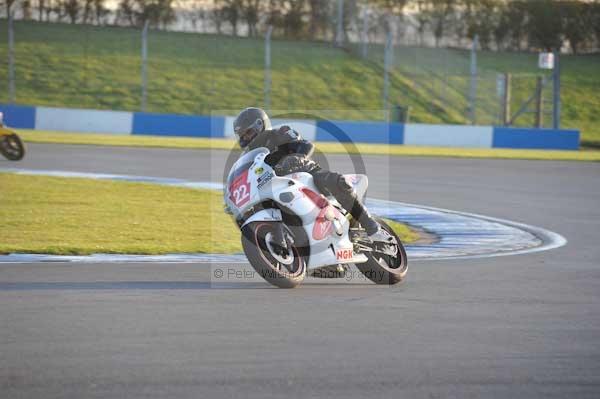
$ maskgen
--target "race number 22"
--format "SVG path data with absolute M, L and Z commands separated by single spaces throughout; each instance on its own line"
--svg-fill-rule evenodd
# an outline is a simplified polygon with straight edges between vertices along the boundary
M 234 179 L 229 188 L 230 198 L 236 207 L 240 208 L 249 201 L 250 197 L 250 185 L 247 178 L 248 176 L 248 170 L 244 171 L 244 172 Z

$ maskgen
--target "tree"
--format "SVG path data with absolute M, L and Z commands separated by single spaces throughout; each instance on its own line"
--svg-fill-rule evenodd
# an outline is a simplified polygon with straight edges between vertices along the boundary
M 92 15 L 93 1 L 94 0 L 83 0 L 84 4 L 83 8 L 82 23 L 87 24 Z
M 130 26 L 136 26 L 136 13 L 134 4 L 133 0 L 121 0 L 118 7 L 116 18 L 116 23 L 123 23 Z
M 105 9 L 104 2 L 106 0 L 93 0 L 94 12 L 94 16 L 95 22 L 98 26 L 99 25 L 103 22 L 104 18 L 111 12 L 106 8 Z
M 69 18 L 71 24 L 75 24 L 77 20 L 80 10 L 80 4 L 78 0 L 65 0 L 63 4 L 64 11 L 65 13 Z
M 308 34 L 312 39 L 316 39 L 320 38 L 325 39 L 328 33 L 330 26 L 329 22 L 330 20 L 330 6 L 332 3 L 327 0 L 308 0 L 309 12 L 309 21 Z
M 180 9 L 180 14 L 184 15 L 184 18 L 190 21 L 193 31 L 197 32 L 199 29 L 199 24 L 202 29 L 204 26 L 204 21 L 210 17 L 201 3 L 195 1 L 190 4 L 190 3 L 185 0 L 177 0 L 176 8 Z
M 258 33 L 257 29 L 257 25 L 259 20 L 259 15 L 261 11 L 261 0 L 243 0 L 242 5 L 242 14 L 245 20 L 248 27 L 248 37 L 256 37 Z
M 7 19 L 10 13 L 12 7 L 15 2 L 15 0 L 4 0 L 6 15 Z
M 304 0 L 289 0 L 282 2 L 284 6 L 287 11 L 284 15 L 283 22 L 284 20 L 284 34 L 286 37 L 299 38 L 302 34 L 302 32 L 304 25 L 302 18 L 303 16 Z
M 32 16 L 32 5 L 30 0 L 22 0 L 21 2 L 21 6 L 22 18 L 25 20 L 30 20 Z
M 419 45 L 422 46 L 424 45 L 424 35 L 427 27 L 429 23 L 429 17 L 427 14 L 427 9 L 428 5 L 425 0 L 417 0 L 415 6 L 416 4 L 417 11 L 414 17 L 415 21 L 416 19 L 417 26 L 416 26 L 419 37 Z
M 560 6 L 563 18 L 563 27 L 565 36 L 568 41 L 573 53 L 576 54 L 584 42 L 591 38 L 592 34 L 593 18 L 591 7 L 586 3 L 574 2 L 562 2 Z
M 304 0 L 270 0 L 268 11 L 267 23 L 273 26 L 275 30 L 282 32 L 285 37 L 297 38 L 302 37 L 305 31 L 305 25 L 304 20 L 306 1 Z
M 508 17 L 507 5 L 503 2 L 498 2 L 496 12 L 497 12 L 496 21 L 493 30 L 493 35 L 497 50 L 504 50 L 506 47 L 506 42 L 509 37 L 512 25 L 512 21 Z
M 597 2 L 590 5 L 590 18 L 592 21 L 592 30 L 595 37 L 596 42 L 596 46 L 600 46 L 600 3 Z
M 454 0 L 428 0 L 423 16 L 427 21 L 428 25 L 431 27 L 435 40 L 435 46 L 439 47 L 442 39 L 446 33 L 446 29 L 450 19 L 450 16 L 453 14 L 456 1 Z
M 504 13 L 504 17 L 508 22 L 510 26 L 509 28 L 508 37 L 510 39 L 511 49 L 519 51 L 523 48 L 522 47 L 527 34 L 527 26 L 528 14 L 527 3 L 524 1 L 510 1 L 507 5 Z
M 37 0 L 37 7 L 38 17 L 38 21 L 42 22 L 46 11 L 46 0 Z
M 211 10 L 210 14 L 210 18 L 214 24 L 216 30 L 218 34 L 222 34 L 222 29 L 223 23 L 225 20 L 225 13 L 223 9 L 215 7 Z
M 547 51 L 551 51 L 556 48 L 560 48 L 562 43 L 562 29 L 563 21 L 561 17 L 560 10 L 552 0 L 539 0 L 535 1 L 527 2 L 528 18 L 527 26 L 530 42 L 530 46 L 540 48 Z
M 45 21 L 49 21 L 52 13 L 55 12 L 55 8 L 52 0 L 46 0 L 45 3 L 45 7 L 44 5 L 43 12 Z
M 142 10 L 140 18 L 140 25 L 143 25 L 147 19 L 152 26 L 159 27 L 166 29 L 167 25 L 176 19 L 175 13 L 172 4 L 173 0 L 155 0 L 149 1 L 137 0 L 141 3 L 140 5 Z
M 391 28 L 390 24 L 392 20 L 399 21 L 404 20 L 404 8 L 412 1 L 408 0 L 365 0 L 366 5 L 376 5 L 380 12 L 376 12 L 377 18 L 379 21 L 379 26 L 383 26 L 385 31 L 389 31 Z M 422 13 L 425 2 L 426 1 L 422 0 L 416 2 L 419 9 Z M 422 24 L 418 20 L 419 26 L 423 26 L 426 24 Z M 399 31 L 403 30 L 401 26 Z M 420 19 L 418 15 L 416 19 Z M 389 18 L 394 17 L 396 18 Z
M 164 29 L 170 23 L 175 20 L 175 14 L 173 9 L 172 0 L 121 0 L 117 13 L 117 22 L 125 22 L 125 25 L 141 27 L 148 21 L 151 26 Z M 103 6 L 99 4 L 97 9 L 97 13 L 103 13 Z
M 407 0 L 372 0 L 367 3 L 373 4 L 379 7 L 387 12 L 396 16 L 403 16 L 404 9 L 409 1 Z
M 243 7 L 242 0 L 215 0 L 214 4 L 218 11 L 218 16 L 229 22 L 229 23 L 231 25 L 233 37 L 238 35 L 238 23 L 242 17 L 243 11 Z

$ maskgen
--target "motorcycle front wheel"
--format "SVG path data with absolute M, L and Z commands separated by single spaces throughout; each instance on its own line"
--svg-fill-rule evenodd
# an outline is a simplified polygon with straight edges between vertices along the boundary
M 12 161 L 16 161 L 20 160 L 24 157 L 25 153 L 25 148 L 23 143 L 18 135 L 14 134 L 8 134 L 0 137 L 0 152 L 8 159 Z
M 390 226 L 386 224 L 382 219 L 376 219 L 382 228 L 395 238 L 395 243 L 389 244 L 376 242 L 372 244 L 372 251 L 368 252 L 364 252 L 369 261 L 362 263 L 357 263 L 356 266 L 364 276 L 377 284 L 388 285 L 393 285 L 399 283 L 405 278 L 408 271 L 408 262 L 406 252 L 400 239 Z
M 306 260 L 300 245 L 304 241 L 300 231 L 296 232 L 296 236 L 292 236 L 291 231 L 284 226 L 284 233 L 288 247 L 287 251 L 283 251 L 272 244 L 271 240 L 276 234 L 276 230 L 282 225 L 278 222 L 254 222 L 245 226 L 242 230 L 242 245 L 244 252 L 250 263 L 257 273 L 268 282 L 280 288 L 293 288 L 299 285 L 304 279 L 306 275 Z

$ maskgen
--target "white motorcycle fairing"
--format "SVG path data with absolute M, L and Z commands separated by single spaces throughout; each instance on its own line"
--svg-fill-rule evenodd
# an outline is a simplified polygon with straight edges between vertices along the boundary
M 349 237 L 349 222 L 336 200 L 323 197 L 314 185 L 313 178 L 309 173 L 295 173 L 284 176 L 276 176 L 272 168 L 264 161 L 269 152 L 267 148 L 258 148 L 241 156 L 231 169 L 225 190 L 225 203 L 237 221 L 243 220 L 240 229 L 250 223 L 260 221 L 283 222 L 281 209 L 286 209 L 300 218 L 310 246 L 310 255 L 307 265 L 308 269 L 313 269 L 338 264 L 367 262 L 367 258 L 363 253 L 354 253 L 354 246 Z M 355 189 L 357 196 L 362 200 L 369 184 L 365 175 L 345 175 L 346 179 Z
M 270 208 L 268 209 L 264 209 L 257 212 L 244 221 L 243 225 L 239 228 L 242 228 L 248 224 L 253 222 L 262 221 L 275 221 L 279 222 L 283 221 L 280 209 Z

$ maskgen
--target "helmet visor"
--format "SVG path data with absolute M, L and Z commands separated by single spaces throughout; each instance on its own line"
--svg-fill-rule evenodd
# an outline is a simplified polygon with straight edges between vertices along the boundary
M 261 119 L 257 119 L 255 122 L 243 131 L 236 132 L 237 136 L 238 134 L 240 146 L 243 148 L 247 146 L 258 134 L 264 130 L 264 124 Z

